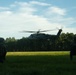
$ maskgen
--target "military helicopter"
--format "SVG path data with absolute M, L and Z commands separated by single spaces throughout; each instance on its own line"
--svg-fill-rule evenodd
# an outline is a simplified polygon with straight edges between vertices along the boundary
M 42 32 L 52 31 L 57 29 L 49 30 L 42 30 L 41 32 L 40 28 L 38 31 L 25 31 L 25 30 L 21 32 L 28 33 L 34 33 L 32 34 L 27 38 L 30 39 L 39 39 L 50 40 L 55 39 L 59 37 L 62 31 L 62 27 L 61 29 L 58 29 L 57 35 L 46 34 Z

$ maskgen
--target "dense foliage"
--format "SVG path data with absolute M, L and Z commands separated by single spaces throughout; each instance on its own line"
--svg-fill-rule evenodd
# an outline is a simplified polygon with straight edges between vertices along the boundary
M 70 33 L 62 33 L 58 39 L 54 42 L 54 39 L 50 40 L 43 40 L 37 39 L 39 40 L 35 39 L 36 40 L 26 38 L 24 37 L 20 39 L 15 39 L 14 37 L 10 38 L 10 37 L 5 39 L 6 44 L 8 52 L 9 51 L 49 51 L 54 50 L 52 51 L 57 50 L 69 50 L 72 43 L 73 43 L 73 39 L 75 35 L 76 37 L 76 34 Z

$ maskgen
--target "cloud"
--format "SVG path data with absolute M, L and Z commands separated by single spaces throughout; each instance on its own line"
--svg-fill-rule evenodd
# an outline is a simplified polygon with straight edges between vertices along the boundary
M 75 19 L 71 17 L 64 17 L 67 15 L 66 11 L 68 10 L 60 8 L 47 3 L 44 3 L 36 1 L 30 1 L 28 2 L 16 2 L 10 5 L 8 6 L 10 7 L 1 7 L 0 10 L 1 8 L 0 15 L 0 23 L 1 27 L 0 28 L 0 32 L 1 36 L 6 37 L 12 37 L 19 38 L 24 36 L 24 34 L 20 34 L 19 31 L 26 30 L 39 30 L 39 29 L 43 30 L 56 29 L 54 28 L 62 26 L 66 28 L 66 31 L 68 30 L 66 27 L 66 25 L 72 24 L 75 23 Z M 53 32 L 51 33 L 57 33 L 57 31 Z M 40 8 L 42 9 L 44 9 L 40 11 Z M 37 8 L 37 4 L 38 6 L 39 8 Z M 69 30 L 71 30 L 70 27 Z M 73 29 L 72 29 L 73 31 L 75 30 Z M 46 8 L 44 7 L 47 6 Z M 40 16 L 39 14 L 40 13 Z M 25 35 L 26 37 L 26 34 Z
M 5 10 L 9 10 L 9 8 L 7 7 L 0 7 L 0 11 Z
M 52 6 L 47 9 L 47 10 L 49 14 L 53 14 L 56 15 L 54 14 L 58 15 L 62 15 L 62 16 L 66 15 L 66 10 L 55 6 Z
M 35 1 L 31 1 L 30 4 L 38 5 L 43 6 L 50 6 L 50 4 L 41 2 Z

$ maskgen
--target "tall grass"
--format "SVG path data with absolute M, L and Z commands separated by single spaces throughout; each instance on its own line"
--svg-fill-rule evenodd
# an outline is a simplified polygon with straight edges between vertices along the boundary
M 65 52 L 63 51 L 57 52 L 57 51 L 55 52 L 8 52 L 6 56 L 6 61 L 4 63 L 0 63 L 0 75 L 76 75 L 76 58 L 75 56 L 72 62 L 69 57 L 69 52 Z

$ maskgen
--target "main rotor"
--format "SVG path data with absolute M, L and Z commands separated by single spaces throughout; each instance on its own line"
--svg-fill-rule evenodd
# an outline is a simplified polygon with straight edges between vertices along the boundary
M 52 31 L 56 30 L 57 29 L 47 30 L 43 30 L 39 29 L 38 31 L 34 31 L 28 30 L 30 31 L 24 30 L 20 32 L 29 33 L 33 33 L 37 34 L 45 32 Z

